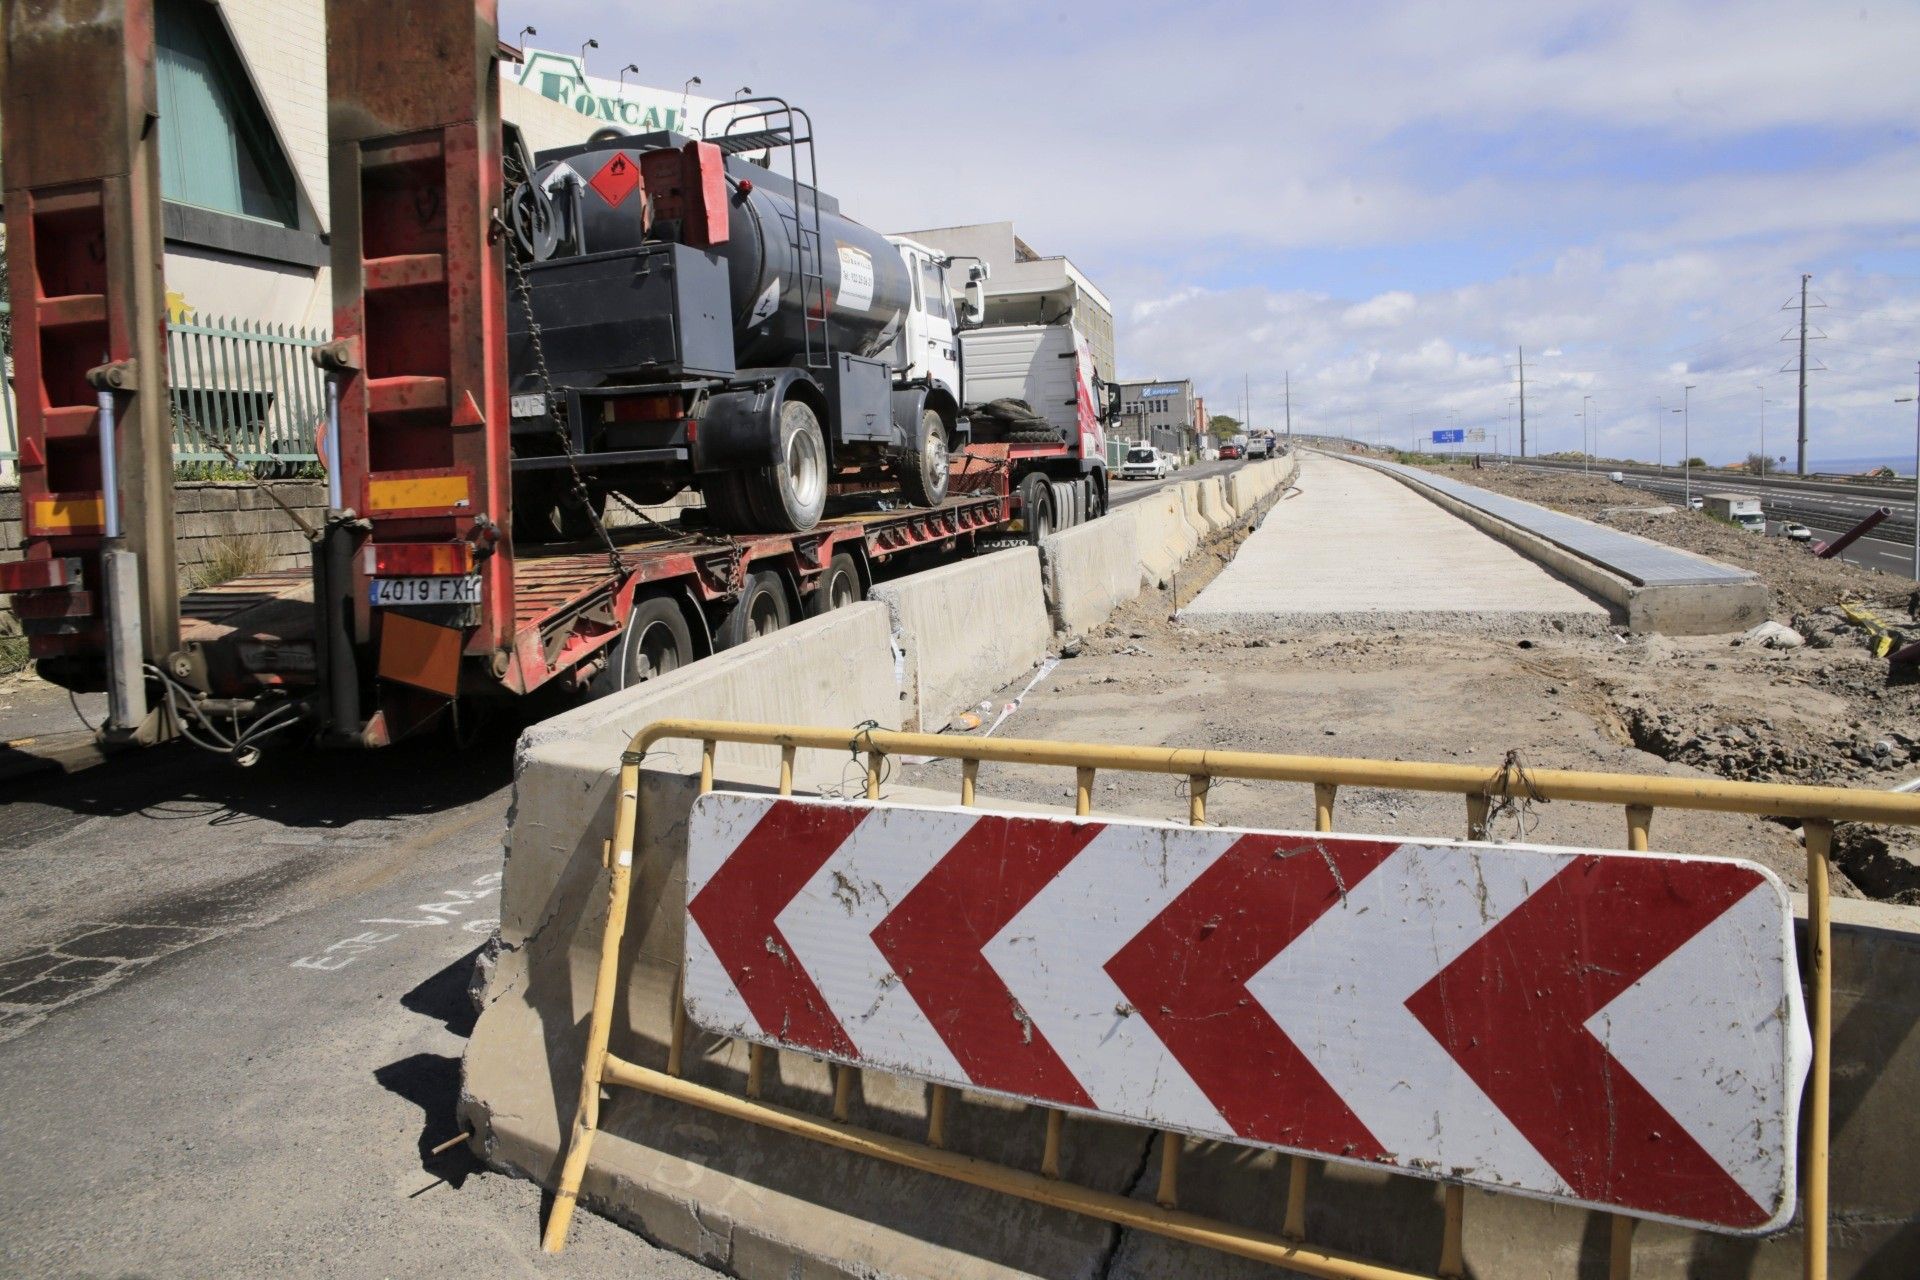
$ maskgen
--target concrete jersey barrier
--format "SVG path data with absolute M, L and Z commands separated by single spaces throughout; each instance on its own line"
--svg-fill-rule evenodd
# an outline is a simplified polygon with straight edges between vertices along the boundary
M 1055 533 L 1043 541 L 1040 548 L 1047 603 L 1054 627 L 1065 634 L 1082 634 L 1100 625 L 1117 608 L 1139 595 L 1143 584 L 1140 510 L 1132 505 L 1086 525 Z
M 1037 548 L 1021 547 L 951 564 L 885 583 L 872 591 L 872 599 L 887 606 L 895 641 L 905 655 L 915 728 L 940 729 L 957 713 L 1020 676 L 1044 658 L 1051 634 Z

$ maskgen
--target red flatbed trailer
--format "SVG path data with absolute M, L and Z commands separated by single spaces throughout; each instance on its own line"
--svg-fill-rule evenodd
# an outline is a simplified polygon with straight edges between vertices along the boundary
M 1013 504 L 994 478 L 1005 468 L 976 464 L 1000 452 L 989 448 L 976 455 L 971 479 L 986 489 L 953 497 L 937 508 L 909 508 L 831 516 L 803 534 L 722 535 L 695 529 L 628 527 L 610 530 L 620 570 L 603 543 L 568 543 L 520 550 L 513 560 L 511 640 L 504 661 L 468 659 L 461 664 L 458 693 L 461 698 L 486 699 L 527 694 L 558 682 L 582 689 L 603 672 L 638 600 L 669 598 L 682 610 L 693 645 L 688 661 L 714 652 L 725 621 L 755 573 L 777 574 L 790 617 L 815 612 L 817 593 L 837 555 L 851 558 L 858 576 L 852 598 L 861 598 L 887 560 L 910 551 L 962 549 L 977 540 L 1011 532 Z M 188 594 L 182 602 L 182 647 L 204 663 L 215 698 L 256 718 L 280 703 L 320 696 L 312 576 L 292 571 L 255 574 Z M 380 745 L 409 733 L 447 705 L 448 698 L 420 699 L 417 690 L 389 676 L 379 681 L 361 745 Z M 956 484 L 967 462 L 956 459 Z

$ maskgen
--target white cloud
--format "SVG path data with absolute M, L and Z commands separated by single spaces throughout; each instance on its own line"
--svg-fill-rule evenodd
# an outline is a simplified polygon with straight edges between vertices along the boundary
M 1237 404 L 1243 373 L 1271 417 L 1284 368 L 1294 370 L 1296 419 L 1394 432 L 1450 420 L 1506 421 L 1515 347 L 1528 346 L 1529 412 L 1551 448 L 1577 442 L 1583 396 L 1610 446 L 1653 454 L 1661 397 L 1692 381 L 1696 445 L 1733 457 L 1757 431 L 1761 383 L 1785 423 L 1792 396 L 1777 308 L 1808 269 L 1829 304 L 1810 411 L 1818 456 L 1895 452 L 1911 442 L 1911 422 L 1890 398 L 1910 386 L 1920 339 L 1919 163 L 1912 132 L 1920 113 L 1920 6 L 1812 9 L 1796 2 L 1575 4 L 1501 0 L 1473 5 L 1215 2 L 890 4 L 877 0 L 814 0 L 800 18 L 776 0 L 667 0 L 632 10 L 577 0 L 503 5 L 502 30 L 534 19 L 555 48 L 598 37 L 610 64 L 634 58 L 649 82 L 672 86 L 697 73 L 716 97 L 741 84 L 786 95 L 814 113 L 822 183 L 856 217 L 885 229 L 1012 217 L 1030 244 L 1070 255 L 1115 299 L 1123 369 L 1169 375 L 1190 371 L 1222 404 Z

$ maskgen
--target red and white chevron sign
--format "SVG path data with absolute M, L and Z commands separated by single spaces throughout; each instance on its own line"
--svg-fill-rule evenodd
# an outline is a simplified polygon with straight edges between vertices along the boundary
M 1810 1055 L 1783 887 L 1761 866 L 1729 860 L 1465 843 L 1275 833 L 715 793 L 696 802 L 689 831 L 686 1008 L 702 1028 L 879 1069 L 1169 1129 L 1735 1232 L 1765 1232 L 1791 1218 L 1797 1099 Z

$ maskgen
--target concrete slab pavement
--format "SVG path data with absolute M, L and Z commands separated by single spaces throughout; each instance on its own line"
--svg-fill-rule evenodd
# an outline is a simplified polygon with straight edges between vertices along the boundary
M 1611 615 L 1603 605 L 1387 476 L 1324 457 L 1303 457 L 1299 493 L 1276 505 L 1229 566 L 1180 615 L 1195 626 L 1236 631 L 1291 628 L 1305 624 L 1376 629 L 1415 624 L 1470 629 L 1551 622 L 1592 630 L 1607 626 Z

